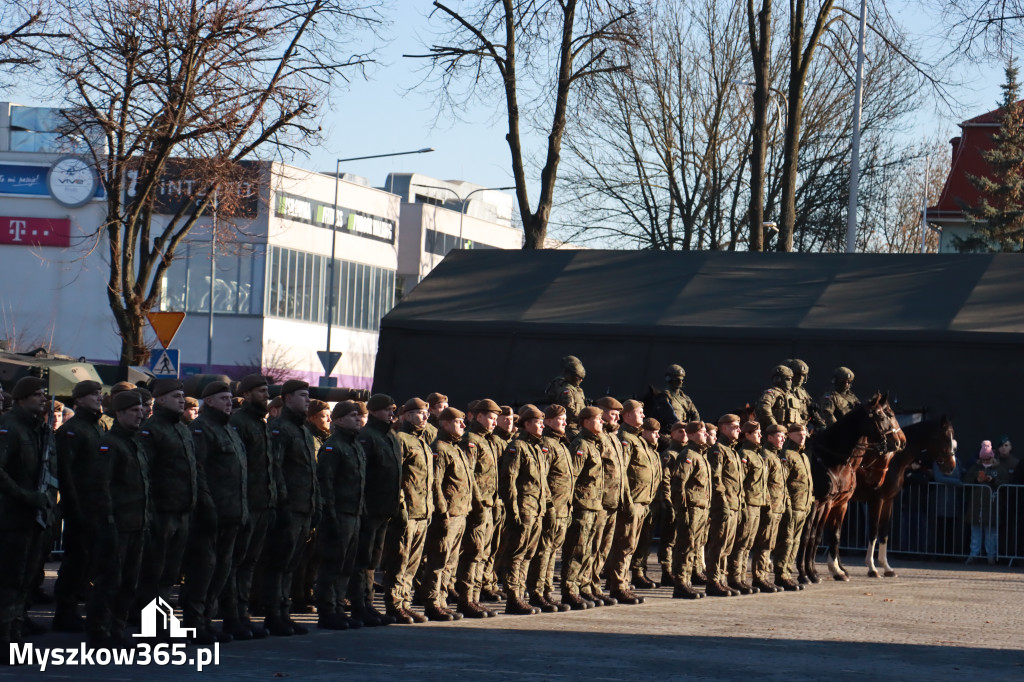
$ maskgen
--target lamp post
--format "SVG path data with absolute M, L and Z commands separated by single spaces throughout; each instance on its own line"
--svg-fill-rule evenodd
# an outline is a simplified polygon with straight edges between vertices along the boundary
M 340 178 L 340 164 L 344 162 L 393 157 L 408 155 L 428 153 L 435 151 L 433 147 L 426 147 L 418 150 L 336 159 L 335 183 L 333 209 L 334 209 L 329 269 L 326 349 L 321 361 L 324 366 L 324 374 L 322 385 L 327 386 L 331 384 L 331 373 L 338 360 L 332 357 L 331 346 L 334 308 L 335 304 L 335 260 L 336 240 L 338 224 L 338 209 Z
M 210 271 L 210 284 L 208 322 L 207 372 L 212 374 L 212 354 L 214 331 L 214 306 L 216 279 L 215 275 L 216 257 L 215 253 L 218 223 L 218 190 L 214 188 L 213 204 L 212 225 Z
M 926 240 L 928 232 L 927 211 L 929 174 L 930 168 L 930 156 L 925 154 L 925 167 L 922 203 L 922 227 L 921 250 L 922 254 L 926 253 Z

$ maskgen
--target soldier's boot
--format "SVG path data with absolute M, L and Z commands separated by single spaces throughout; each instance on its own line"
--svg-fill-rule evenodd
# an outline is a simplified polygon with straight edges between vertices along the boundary
M 608 596 L 616 600 L 618 603 L 626 605 L 635 605 L 640 603 L 639 598 L 624 589 L 613 589 L 615 590 L 610 590 Z
M 368 602 L 364 599 L 363 595 L 360 594 L 352 597 L 352 615 L 360 620 L 365 627 L 372 627 L 385 626 L 396 622 L 390 614 L 382 614 L 373 607 L 372 603 Z
M 336 630 L 345 630 L 349 629 L 348 621 L 344 614 L 336 613 L 325 613 L 322 608 L 318 607 L 318 618 L 317 627 L 321 629 Z
M 690 584 L 696 586 L 707 586 L 709 583 L 706 574 L 702 572 L 698 571 L 694 571 L 691 580 Z
M 672 597 L 678 599 L 697 599 L 702 598 L 704 594 L 696 590 L 688 583 L 682 580 L 678 580 L 674 585 Z
M 750 595 L 756 593 L 756 589 L 746 584 L 738 578 L 730 578 L 726 583 L 730 589 L 737 592 L 742 595 Z
M 509 595 L 506 601 L 506 606 L 505 613 L 512 615 L 533 615 L 540 612 L 520 597 L 510 590 Z
M 29 617 L 26 611 L 20 619 L 20 630 L 23 635 L 36 635 L 48 632 L 48 628 L 40 622 L 34 620 Z
M 579 595 L 588 605 L 588 608 L 595 608 L 604 606 L 604 601 L 599 599 L 588 590 L 580 590 Z
M 541 612 L 548 613 L 553 613 L 558 612 L 558 607 L 549 601 L 541 594 L 537 592 L 531 592 L 529 600 L 529 604 L 534 607 L 538 608 Z
M 732 590 L 719 582 L 712 581 L 708 580 L 706 588 L 706 594 L 710 597 L 731 597 L 737 595 Z
M 241 619 L 242 624 L 252 633 L 252 639 L 258 640 L 267 638 L 270 634 L 266 628 L 261 625 L 252 622 L 249 616 L 246 616 Z
M 661 562 L 661 575 L 659 583 L 660 587 L 674 587 L 675 583 L 671 571 L 669 564 L 666 562 Z
M 453 615 L 451 612 L 435 603 L 431 602 L 426 604 L 424 610 L 424 614 L 428 620 L 440 622 L 449 622 L 454 620 Z
M 210 620 L 207 620 L 205 624 L 205 628 L 208 632 L 212 633 L 218 643 L 232 643 L 235 639 L 234 637 L 226 628 L 222 627 L 219 631 L 215 628 Z
M 457 607 L 458 612 L 467 618 L 476 619 L 483 619 L 488 617 L 486 611 L 476 603 L 469 600 L 468 594 L 460 597 Z
M 563 605 L 567 605 L 571 610 L 585 610 L 591 608 L 591 603 L 577 594 L 569 592 L 563 592 L 562 599 Z
M 775 580 L 775 584 L 782 587 L 786 591 L 798 591 L 803 587 L 787 577 L 777 576 Z
M 292 629 L 295 635 L 304 635 L 309 633 L 309 629 L 306 625 L 299 623 L 292 618 L 289 614 L 286 618 L 286 620 Z
M 774 593 L 782 590 L 761 577 L 755 577 L 752 583 L 752 587 L 763 593 L 768 594 Z
M 414 624 L 419 624 L 426 623 L 429 619 L 424 615 L 419 613 L 406 606 L 402 608 L 402 611 L 407 614 L 412 618 Z
M 555 597 L 553 592 L 548 592 L 543 595 L 546 601 L 550 603 L 555 606 L 558 612 L 566 612 L 570 610 L 570 606 L 566 604 L 562 603 Z
M 248 641 L 254 639 L 254 634 L 241 619 L 235 618 L 225 618 L 223 622 L 222 630 L 228 633 L 235 639 L 241 641 Z
M 645 601 L 645 597 L 637 594 L 634 590 L 627 585 L 625 592 L 628 596 L 636 600 L 636 604 L 643 604 Z
M 396 624 L 405 625 L 414 624 L 416 621 L 411 613 L 400 607 L 394 607 L 389 605 L 386 612 L 387 616 L 393 619 Z
M 638 589 L 653 589 L 658 587 L 659 585 L 649 579 L 644 571 L 637 570 L 632 571 L 631 583 Z
M 618 602 L 615 598 L 611 596 L 606 594 L 598 588 L 592 590 L 594 595 L 595 601 L 599 599 L 604 606 L 615 606 Z
M 76 633 L 85 631 L 85 620 L 77 611 L 77 602 L 68 602 L 61 600 L 56 604 L 55 613 L 52 622 L 52 627 L 54 631 Z

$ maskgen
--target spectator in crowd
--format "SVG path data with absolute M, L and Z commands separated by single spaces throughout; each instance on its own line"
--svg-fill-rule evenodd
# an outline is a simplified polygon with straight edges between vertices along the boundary
M 935 544 L 931 551 L 940 555 L 963 554 L 964 540 L 964 529 L 955 522 L 963 503 L 962 477 L 964 472 L 958 459 L 953 470 L 950 474 L 944 474 L 937 463 L 932 463 L 932 477 L 935 482 L 943 485 L 935 486 L 935 505 L 936 515 Z M 954 451 L 956 446 L 954 440 Z
M 967 505 L 971 527 L 971 539 L 970 552 L 966 564 L 974 563 L 979 559 L 983 544 L 989 565 L 996 563 L 997 551 L 997 540 L 994 509 L 997 489 L 1005 475 L 1001 470 L 990 440 L 983 440 L 977 461 L 963 477 L 963 482 L 971 485 L 967 492 L 968 498 Z
M 1006 556 L 1017 557 L 1024 548 L 1024 523 L 1021 518 L 1024 514 L 1024 489 L 1015 487 L 1001 491 L 1001 499 L 998 505 L 998 520 L 1001 538 L 1000 553 Z M 997 460 L 1007 478 L 1001 484 L 1017 486 L 1024 484 L 1024 467 L 1020 466 L 1019 460 L 1013 455 L 1013 446 L 1009 436 L 1003 435 L 999 440 L 999 444 L 996 449 Z
M 916 552 L 929 551 L 927 509 L 927 499 L 928 485 L 932 479 L 932 472 L 922 460 L 916 458 L 904 472 L 904 485 L 901 497 L 901 535 L 903 539 L 902 545 L 907 551 Z

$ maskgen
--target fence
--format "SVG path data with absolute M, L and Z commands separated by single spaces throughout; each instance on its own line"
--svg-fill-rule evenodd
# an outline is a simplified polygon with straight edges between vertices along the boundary
M 1002 485 L 994 493 L 987 485 L 975 484 L 960 485 L 932 482 L 925 486 L 907 486 L 893 501 L 888 551 L 902 554 L 958 558 L 971 555 L 972 533 L 978 536 L 975 554 L 984 558 L 993 546 L 984 544 L 983 537 L 991 537 L 997 557 L 1012 562 L 1024 559 L 1024 485 Z M 868 535 L 867 503 L 856 502 L 850 504 L 841 535 L 841 549 L 866 551 Z

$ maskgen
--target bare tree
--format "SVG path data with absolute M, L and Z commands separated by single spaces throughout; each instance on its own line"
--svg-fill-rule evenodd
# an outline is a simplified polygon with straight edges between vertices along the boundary
M 636 12 L 631 0 L 479 0 L 452 6 L 435 0 L 432 16 L 445 26 L 436 44 L 431 45 L 428 54 L 407 56 L 429 59 L 446 102 L 460 104 L 476 96 L 486 97 L 498 91 L 503 95 L 508 130 L 506 138 L 510 151 L 517 201 L 525 232 L 524 249 L 543 249 L 560 163 L 563 137 L 569 123 L 573 95 L 586 88 L 596 76 L 621 70 L 625 65 L 614 60 L 617 45 L 634 43 Z M 524 97 L 538 127 L 544 131 L 547 141 L 540 177 L 540 190 L 536 205 L 531 203 L 527 177 L 528 153 L 524 146 L 522 130 L 532 119 L 520 106 Z
M 36 67 L 45 56 L 44 43 L 49 40 L 59 38 L 61 34 L 49 28 L 53 19 L 44 0 L 34 0 L 26 3 L 6 2 L 0 5 L 0 76 L 20 67 Z M 6 84 L 4 80 L 0 78 L 0 88 Z
M 764 179 L 767 151 L 767 115 L 770 93 L 770 58 L 771 54 L 773 9 L 771 0 L 761 0 L 759 6 L 752 0 L 747 0 L 748 37 L 753 75 L 753 105 L 752 138 L 750 158 L 750 186 L 749 209 L 750 232 L 749 247 L 751 251 L 762 251 L 764 247 L 763 221 L 764 217 Z M 804 0 L 797 0 L 799 5 Z
M 262 167 L 249 163 L 261 154 L 286 154 L 318 139 L 317 111 L 330 95 L 332 83 L 367 63 L 367 56 L 349 51 L 365 29 L 379 22 L 375 10 L 354 0 L 283 0 L 268 3 L 251 0 L 150 0 L 114 1 L 61 0 L 69 35 L 53 56 L 59 80 L 66 84 L 68 135 L 86 145 L 106 193 L 106 220 L 97 236 L 106 242 L 110 269 L 106 295 L 122 340 L 121 366 L 140 364 L 149 355 L 143 336 L 146 315 L 159 300 L 163 279 L 181 244 L 216 200 L 221 217 L 236 216 L 253 196 Z M 161 196 L 162 184 L 169 174 L 187 175 L 188 183 L 177 183 L 177 196 Z
M 955 51 L 979 57 L 995 55 L 1002 57 L 1009 53 L 1020 43 L 1021 37 L 1020 27 L 1024 19 L 1024 0 L 948 0 L 942 4 L 944 17 L 951 30 Z

